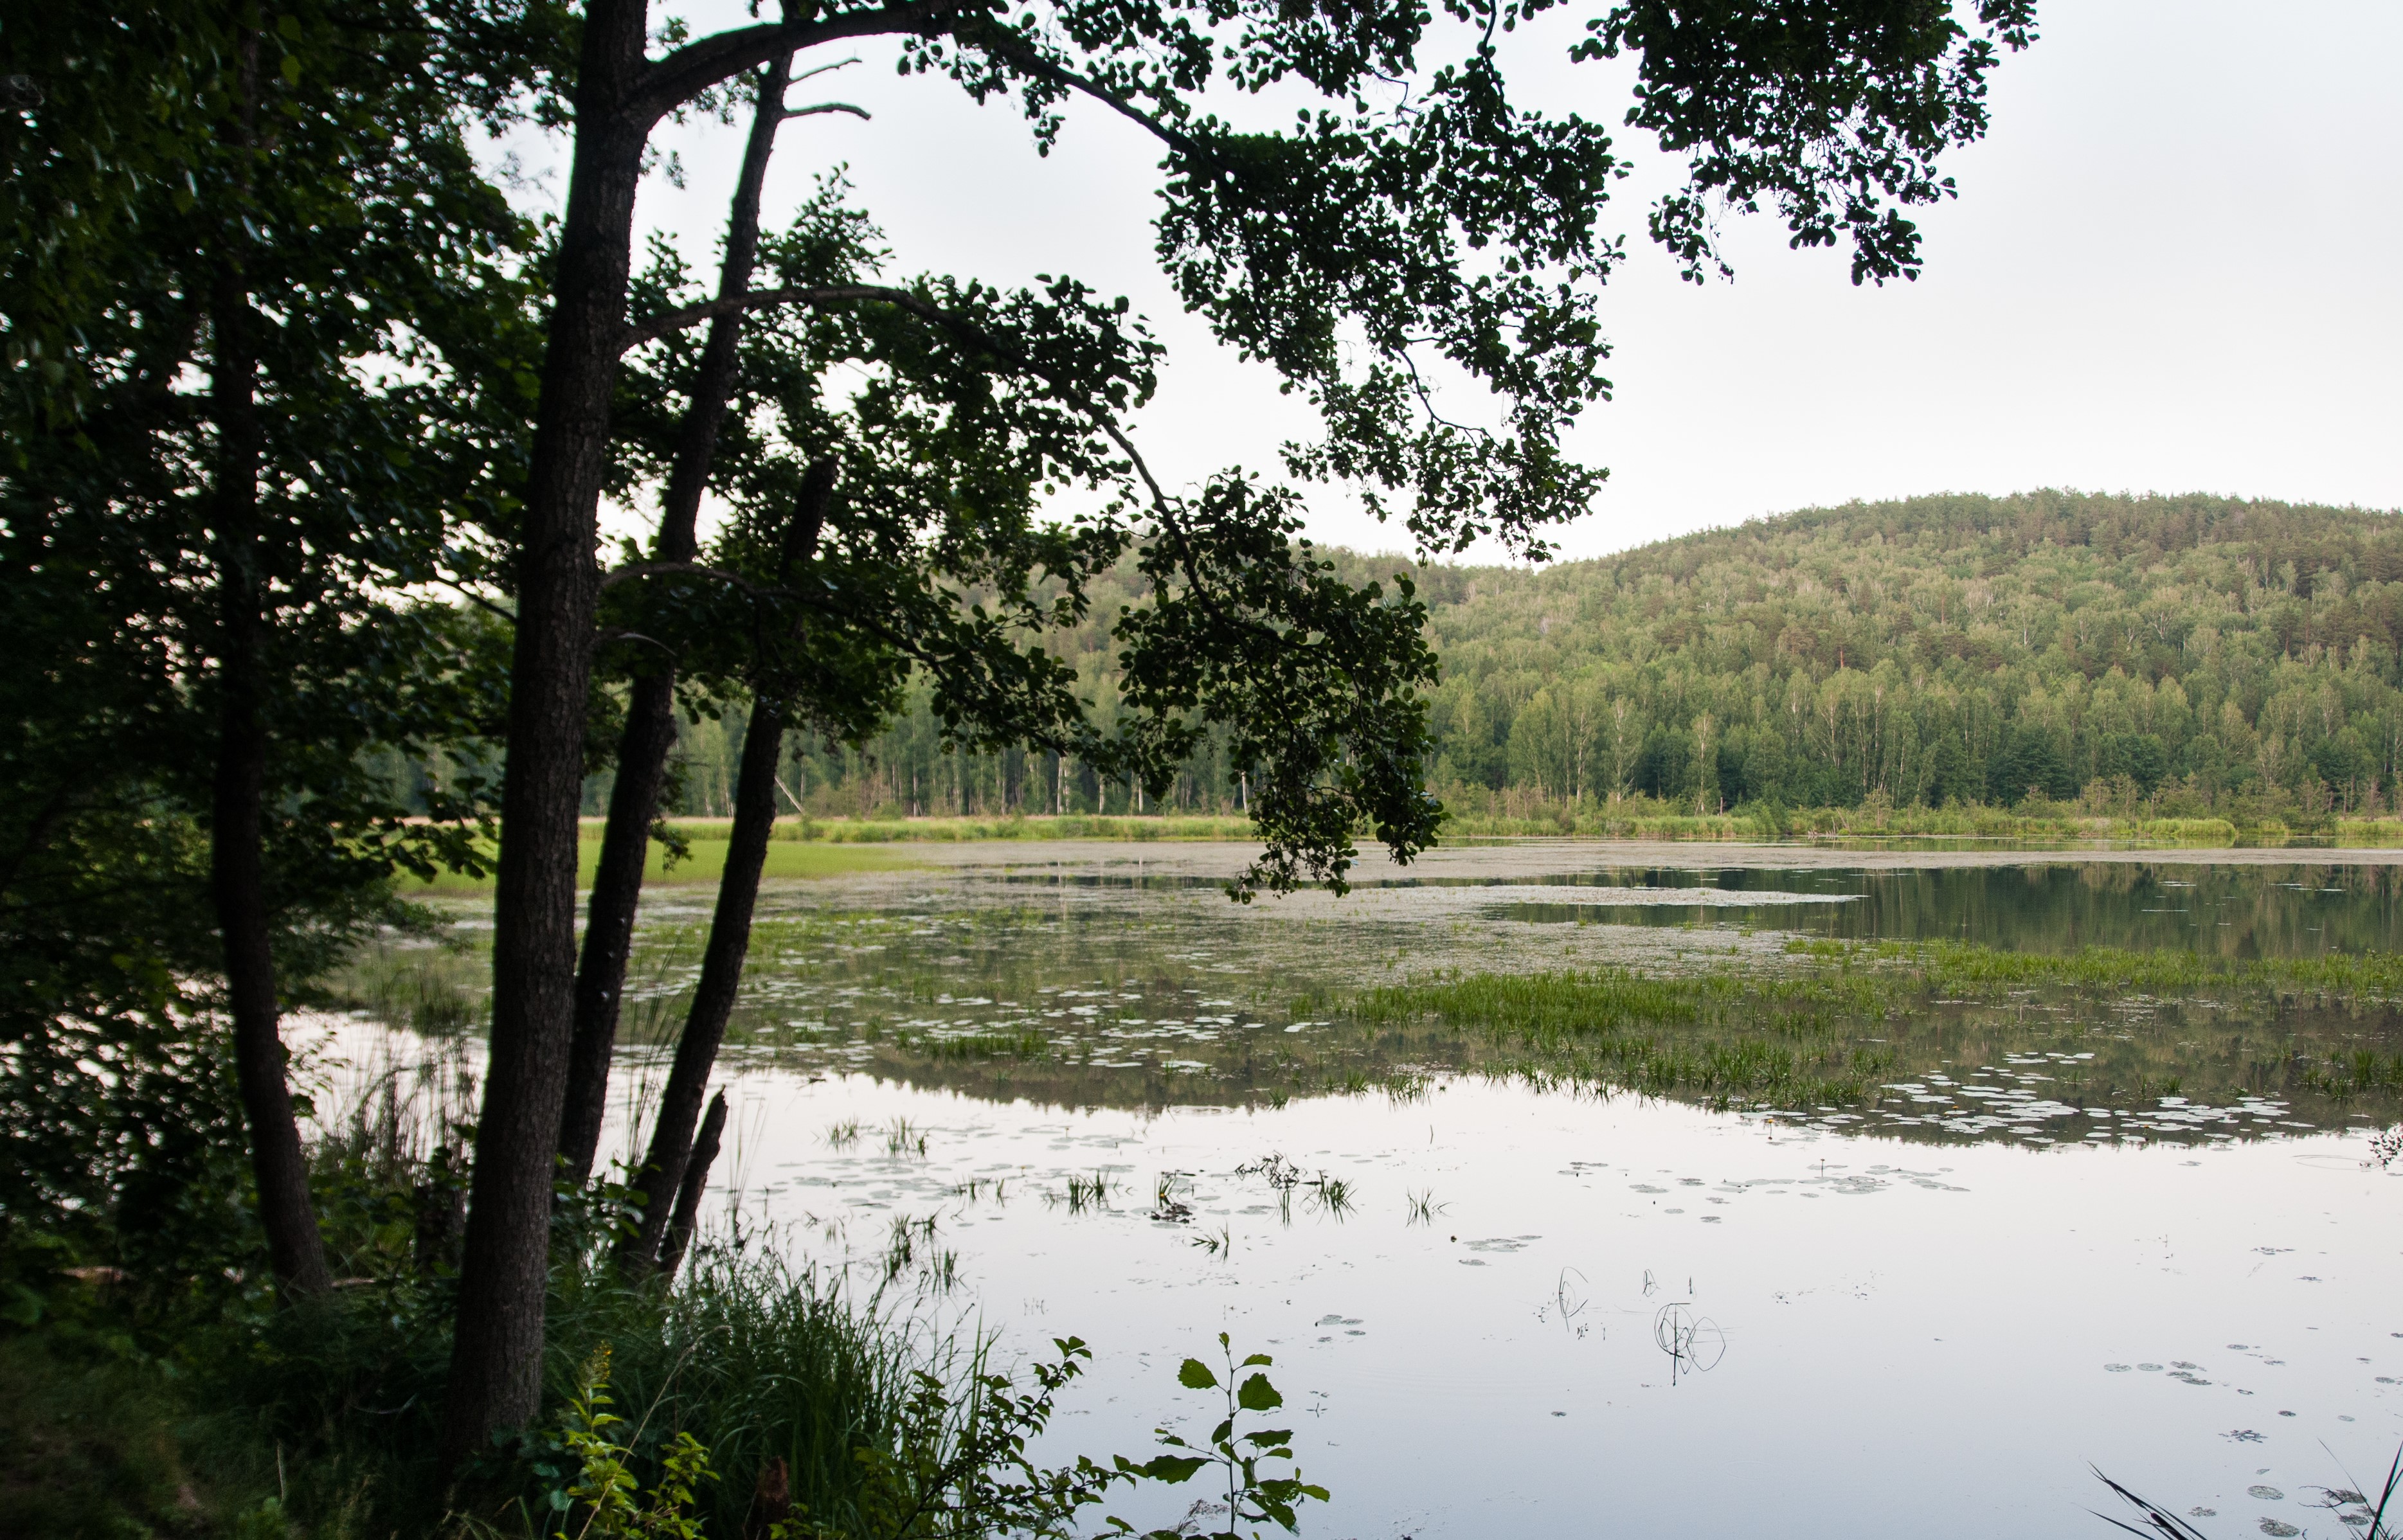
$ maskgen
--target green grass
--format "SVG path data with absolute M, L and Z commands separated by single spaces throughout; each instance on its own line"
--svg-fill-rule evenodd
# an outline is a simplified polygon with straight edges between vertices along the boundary
M 1257 838 L 1246 815 L 1132 815 L 1069 814 L 995 817 L 784 817 L 776 822 L 773 837 L 778 843 L 876 844 L 993 840 L 1084 839 L 1130 841 L 1246 840 Z M 725 840 L 730 819 L 678 818 L 668 822 L 689 840 Z M 597 838 L 602 821 L 589 818 L 583 825 L 588 837 Z
M 762 872 L 765 880 L 814 880 L 910 867 L 920 865 L 896 853 L 853 844 L 807 843 L 781 839 L 770 842 Z M 715 839 L 700 828 L 687 832 L 691 854 L 670 868 L 666 864 L 664 847 L 654 841 L 648 849 L 645 871 L 646 886 L 715 884 L 722 874 L 729 846 L 721 827 Z M 493 890 L 493 878 L 478 879 L 456 873 L 442 873 L 430 884 L 404 881 L 404 891 L 440 893 L 485 893 Z M 597 867 L 601 842 L 596 832 L 578 843 L 578 886 L 589 886 Z
M 2172 1065 L 2185 1057 L 2212 1079 L 2211 1092 L 2308 1093 L 2341 1104 L 2370 1098 L 2365 1112 L 2403 1093 L 2403 1054 L 2392 1050 L 2396 1003 L 2403 1000 L 2403 959 L 2382 953 L 2241 962 L 2189 953 L 2090 948 L 2063 955 L 2004 950 L 1973 945 L 1796 941 L 1786 950 L 1808 972 L 1652 977 L 1620 969 L 1517 974 L 1461 974 L 1361 992 L 1343 1014 L 1372 1032 L 1433 1022 L 1481 1043 L 1480 1071 L 1548 1086 L 1615 1088 L 1721 1107 L 1855 1104 L 1877 1101 L 1885 1083 L 1950 1062 L 1990 1062 L 2007 1041 L 2072 1037 L 2088 1047 L 2096 1098 L 2145 1100 L 2182 1090 Z M 2131 1003 L 2180 1012 L 2181 1028 L 2163 1040 L 2130 1033 L 2118 1012 Z M 1330 1089 L 1355 1089 L 1356 1073 L 1328 1080 Z M 2295 1023 L 2318 1023 L 2310 1040 L 2294 1037 Z

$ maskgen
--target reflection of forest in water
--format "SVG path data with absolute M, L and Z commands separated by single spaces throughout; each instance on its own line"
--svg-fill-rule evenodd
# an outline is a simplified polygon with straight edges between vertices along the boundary
M 2309 865 L 2221 867 L 2182 863 L 2087 862 L 1899 870 L 1619 869 L 1534 880 L 1548 885 L 1690 888 L 1853 895 L 1829 905 L 1691 908 L 1653 906 L 1518 903 L 1493 907 L 1495 919 L 1660 926 L 1765 926 L 1837 938 L 1968 941 L 2001 949 L 2057 952 L 2090 947 L 2188 950 L 2239 960 L 2390 950 L 2403 945 L 2403 867 Z
M 795 902 L 763 920 L 729 1052 L 761 1068 L 870 1073 L 910 1084 L 1060 1106 L 1240 1105 L 1334 1092 L 1412 1096 L 1429 1074 L 1525 1074 L 1586 1091 L 1610 1077 L 1570 1051 L 1548 1054 L 1430 1018 L 1368 1023 L 1346 1006 L 1363 986 L 1465 972 L 1517 975 L 1621 964 L 1647 976 L 1812 972 L 1827 961 L 1788 956 L 1778 935 L 1517 923 L 1476 909 L 1428 922 L 1268 920 L 1234 912 L 1215 892 L 1071 883 L 1041 902 L 1017 884 L 935 881 L 901 909 L 831 910 Z M 1898 987 L 1865 1013 L 1797 1030 L 1769 1015 L 1643 1022 L 1629 1030 L 1688 1058 L 1768 1048 L 1791 1060 L 1788 1079 L 1761 1096 L 1672 1088 L 1676 1099 L 1794 1115 L 1828 1127 L 1928 1141 L 2238 1138 L 2394 1120 L 2393 1085 L 2348 1092 L 2357 1054 L 2390 1064 L 2403 1047 L 2403 1017 L 2383 1000 L 2341 1000 L 2203 979 L 2159 998 L 2119 988 L 1996 987 L 1957 998 Z M 2022 947 L 2042 927 L 2122 946 L 2142 940 L 2096 920 L 2183 894 L 2191 911 L 2250 914 L 2272 934 L 2366 934 L 2389 907 L 2391 884 L 2357 882 L 2339 895 L 2285 886 L 2326 871 L 2056 867 L 1943 872 L 1749 872 L 1755 891 L 1809 892 L 1820 877 L 1875 895 L 1828 909 L 1897 911 L 1929 892 L 1965 913 L 2014 917 Z M 646 932 L 629 997 L 628 1035 L 635 1045 L 671 1042 L 699 956 L 693 930 L 663 923 Z M 1604 873 L 1624 886 L 1660 885 L 1691 873 Z M 1789 929 L 1820 906 L 1781 905 L 1766 912 Z

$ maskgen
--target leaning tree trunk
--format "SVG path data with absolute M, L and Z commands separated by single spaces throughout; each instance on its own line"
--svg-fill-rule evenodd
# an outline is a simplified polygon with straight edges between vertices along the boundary
M 581 961 L 576 982 L 573 1036 L 560 1141 L 563 1180 L 579 1186 L 589 1180 L 605 1112 L 607 1085 L 651 825 L 658 812 L 667 757 L 675 742 L 673 663 L 664 661 L 634 680 L 616 761 L 616 773 L 588 915 Z M 697 516 L 736 372 L 742 315 L 737 312 L 712 319 L 679 433 L 654 548 L 655 561 L 689 562 L 696 552 Z M 746 293 L 757 263 L 761 191 L 789 81 L 790 59 L 785 55 L 765 66 L 758 76 L 758 99 L 729 221 L 718 293 L 724 298 Z
M 722 1090 L 713 1096 L 690 1151 L 678 1188 L 673 1217 L 668 1227 L 657 1263 L 658 1275 L 664 1281 L 674 1278 L 697 1229 L 700 1210 L 711 1168 L 719 1151 L 729 1107 Z
M 692 1150 L 696 1121 L 741 982 L 765 853 L 772 832 L 788 691 L 780 682 L 774 659 L 765 655 L 772 645 L 763 629 L 754 670 L 758 680 L 739 765 L 732 825 L 702 965 L 655 1122 L 648 1153 L 633 1185 L 644 1201 L 641 1222 L 618 1248 L 618 1265 L 632 1275 L 646 1272 L 656 1264 Z M 831 459 L 815 462 L 806 472 L 779 561 L 787 580 L 814 554 L 831 496 L 836 468 Z
M 330 1289 L 330 1277 L 309 1189 L 307 1169 L 286 1077 L 264 867 L 264 794 L 269 745 L 263 709 L 265 687 L 257 524 L 262 437 L 257 405 L 257 367 L 248 292 L 237 270 L 229 264 L 213 284 L 211 409 L 217 434 L 213 495 L 219 621 L 219 737 L 212 796 L 212 890 L 224 952 L 237 1082 L 249 1131 L 253 1171 L 271 1268 L 286 1296 L 321 1294 Z M 248 150 L 255 110 L 257 37 L 244 34 L 239 65 L 243 99 L 234 134 L 238 152 Z
M 707 1086 L 742 978 L 759 881 L 775 814 L 775 781 L 786 720 L 779 702 L 765 698 L 755 700 L 740 762 L 733 823 L 701 970 L 660 1105 L 647 1157 L 633 1184 L 643 1204 L 641 1222 L 618 1248 L 618 1264 L 632 1275 L 648 1271 L 656 1261 L 683 1180 Z
M 540 1403 L 552 1192 L 574 1014 L 577 829 L 596 597 L 597 505 L 609 454 L 610 402 L 622 341 L 634 201 L 648 121 L 626 110 L 644 71 L 645 7 L 640 0 L 593 0 L 587 7 L 576 93 L 577 132 L 515 572 L 517 603 L 495 905 L 491 1045 L 479 1129 L 444 1414 L 443 1467 L 452 1472 L 488 1446 L 493 1433 L 530 1422 Z

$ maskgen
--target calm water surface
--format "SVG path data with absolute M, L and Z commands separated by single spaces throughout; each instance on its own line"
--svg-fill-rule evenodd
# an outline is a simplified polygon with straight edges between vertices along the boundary
M 1614 869 L 1563 874 L 1550 881 L 1571 891 L 1549 901 L 1519 901 L 1495 906 L 1495 917 L 1529 921 L 1646 925 L 1757 924 L 1849 939 L 1962 940 L 2007 949 L 2058 951 L 2090 946 L 2176 950 L 2233 958 L 2288 957 L 2391 950 L 2403 941 L 2403 872 L 2395 867 L 2257 867 L 2043 862 L 2013 867 L 1813 871 Z M 1588 898 L 1575 889 L 1619 889 Z M 1795 906 L 1797 891 L 1821 902 Z M 1750 901 L 1767 890 L 1771 903 Z M 1619 901 L 1632 891 L 1642 902 Z
M 1096 1353 L 1048 1441 L 1049 1455 L 1145 1453 L 1155 1425 L 1206 1434 L 1211 1408 L 1174 1385 L 1175 1364 L 1220 1332 L 1276 1357 L 1306 1475 L 1334 1491 L 1304 1533 L 1334 1536 L 2104 1534 L 2090 1462 L 2219 1534 L 2350 1533 L 2325 1491 L 2374 1479 L 2403 1438 L 2403 1174 L 2368 1158 L 2389 1108 L 2311 1103 L 2260 1079 L 2258 1063 L 2342 1042 L 2395 1050 L 2392 1013 L 2240 1022 L 2171 1000 L 2021 1008 L 2004 1021 L 1862 1026 L 1910 1044 L 1876 1117 L 1799 1106 L 1737 1113 L 1489 1080 L 1431 1039 L 1349 1034 L 1329 1002 L 1349 988 L 1450 969 L 1779 967 L 1792 936 L 1964 938 L 2015 948 L 2173 947 L 2242 957 L 2385 949 L 2398 920 L 2389 867 L 2034 865 L 1965 869 L 1611 868 L 1589 851 L 1550 871 L 1365 886 L 1354 897 L 1229 907 L 1201 872 L 1098 853 L 1062 867 L 903 873 L 771 894 L 729 1071 L 735 1131 L 716 1183 L 757 1236 L 994 1333 L 1014 1353 L 1074 1333 Z M 650 908 L 631 1030 L 637 1040 L 673 1031 L 706 895 L 667 895 Z M 1271 1155 L 1350 1189 L 1341 1208 L 1250 1171 Z M 621 1084 L 620 1127 L 659 1066 L 637 1046 Z M 1070 1209 L 1066 1182 L 1100 1173 L 1114 1190 L 1104 1206 Z M 1143 1525 L 1181 1518 L 1183 1502 L 1116 1505 Z M 2185 1095 L 2149 1085 L 2164 1064 L 2185 1073 Z M 1188 1216 L 1150 1214 L 1162 1180 Z M 1355 1094 L 1311 1094 L 1347 1073 Z

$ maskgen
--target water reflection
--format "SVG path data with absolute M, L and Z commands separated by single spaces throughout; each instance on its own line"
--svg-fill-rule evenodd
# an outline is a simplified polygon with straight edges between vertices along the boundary
M 1973 941 L 1996 948 L 2061 952 L 2090 946 L 2183 950 L 2244 960 L 2393 950 L 2403 945 L 2403 872 L 2392 867 L 2317 866 L 2217 867 L 2187 863 L 2039 863 L 2017 866 L 1825 871 L 1730 869 L 1611 868 L 1531 880 L 1563 888 L 1682 890 L 1710 895 L 1708 910 L 1681 908 L 1668 893 L 1632 904 L 1618 894 L 1564 895 L 1557 901 L 1497 903 L 1485 911 L 1499 920 L 1660 926 L 1773 926 L 1832 938 Z M 1800 904 L 1797 893 L 1825 901 Z
M 1235 910 L 1207 880 L 1133 882 L 912 875 L 770 895 L 726 1071 L 741 1132 L 721 1188 L 748 1228 L 896 1299 L 910 1289 L 1022 1351 L 1069 1330 L 1095 1344 L 1095 1364 L 1043 1458 L 1136 1447 L 1161 1414 L 1172 1366 L 1225 1328 L 1291 1363 L 1305 1465 L 1334 1491 L 1331 1534 L 1682 1534 L 1726 1513 L 1770 1513 L 1781 1536 L 1916 1533 L 1937 1491 L 1948 1535 L 2079 1533 L 2095 1461 L 2204 1509 L 2261 1515 L 2347 1460 L 2386 1459 L 2403 1433 L 2403 1321 L 2393 1279 L 2403 1148 L 2368 1136 L 2395 1118 L 2394 1094 L 2334 1095 L 2327 1071 L 2355 1051 L 2390 1060 L 2403 1034 L 2390 1001 L 2279 993 L 2223 997 L 2174 978 L 2159 991 L 2006 988 L 1781 1034 L 1778 1020 L 1736 1020 L 1727 1032 L 1825 1052 L 1866 1072 L 1860 1100 L 1718 1112 L 1498 1067 L 1493 1043 L 1433 1023 L 1369 1026 L 1346 1012 L 1351 992 L 1399 977 L 1623 967 L 1649 977 L 1797 968 L 1790 936 L 1956 937 L 2037 951 L 2093 943 L 2276 957 L 2385 947 L 2395 928 L 2392 879 L 2358 869 L 2050 864 L 1972 870 L 1688 872 L 1627 867 L 1511 879 L 1516 891 L 1433 882 Z M 698 903 L 649 910 L 630 1002 L 617 1150 L 697 967 Z M 1630 1030 L 1708 1047 L 1699 1030 L 1645 1019 Z
M 1726 1353 L 1725 1333 L 1710 1317 L 1694 1315 L 1690 1299 L 1662 1304 L 1656 1312 L 1653 1326 L 1653 1343 L 1671 1359 L 1671 1382 L 1674 1387 L 1682 1375 L 1703 1373 L 1715 1367 Z

